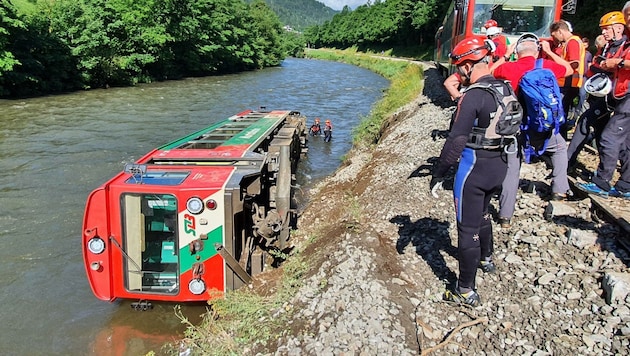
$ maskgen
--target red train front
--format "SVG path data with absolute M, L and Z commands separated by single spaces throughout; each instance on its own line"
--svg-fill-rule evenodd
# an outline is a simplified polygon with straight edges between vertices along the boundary
M 267 262 L 269 250 L 284 248 L 294 217 L 291 182 L 299 159 L 305 148 L 305 118 L 295 111 L 247 111 L 152 151 L 91 193 L 87 201 L 83 225 L 83 252 L 87 275 L 93 292 L 100 299 L 113 302 L 116 298 L 173 301 L 206 301 L 214 293 L 237 288 L 249 282 L 251 276 L 262 271 Z

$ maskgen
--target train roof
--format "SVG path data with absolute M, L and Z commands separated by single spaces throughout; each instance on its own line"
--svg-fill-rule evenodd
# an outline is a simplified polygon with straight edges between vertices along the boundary
M 254 111 L 248 110 L 155 149 L 145 155 L 134 163 L 127 164 L 124 170 L 109 180 L 109 184 L 138 184 L 146 186 L 177 186 L 181 188 L 202 186 L 213 189 L 223 186 L 228 178 L 236 171 L 243 175 L 259 172 L 266 158 L 266 149 L 260 144 L 281 127 L 284 120 L 291 115 L 299 115 L 298 112 L 286 110 L 264 111 Z
M 218 123 L 160 147 L 141 158 L 137 163 L 144 164 L 163 164 L 167 162 L 174 164 L 178 162 L 188 162 L 196 160 L 207 161 L 229 161 L 255 158 L 253 151 L 287 116 L 295 113 L 291 111 L 279 110 L 265 112 L 248 110 L 233 116 Z

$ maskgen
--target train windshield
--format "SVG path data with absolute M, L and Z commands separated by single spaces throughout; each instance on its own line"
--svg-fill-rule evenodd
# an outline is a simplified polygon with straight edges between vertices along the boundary
M 530 32 L 534 33 L 540 37 L 550 37 L 549 26 L 553 23 L 557 0 L 478 0 L 475 4 L 472 29 L 474 34 L 485 34 L 485 30 L 484 25 L 487 20 L 492 19 L 496 20 L 504 35 L 511 36 L 518 36 L 526 32 Z
M 177 201 L 175 196 L 166 194 L 124 194 L 121 199 L 124 239 L 123 254 L 125 270 L 125 281 L 127 290 L 134 292 L 145 292 L 171 294 L 179 293 L 178 252 L 177 235 L 176 231 L 177 223 Z

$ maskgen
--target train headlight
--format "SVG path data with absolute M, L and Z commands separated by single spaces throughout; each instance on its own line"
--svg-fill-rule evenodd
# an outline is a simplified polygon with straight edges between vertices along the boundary
M 186 206 L 188 211 L 193 214 L 198 214 L 202 212 L 204 208 L 204 206 L 203 202 L 200 198 L 196 197 L 192 197 L 187 201 Z
M 87 242 L 87 244 L 88 250 L 94 254 L 98 254 L 102 253 L 105 249 L 105 242 L 99 237 L 95 237 L 91 239 Z
M 191 293 L 196 295 L 200 295 L 201 294 L 205 291 L 206 287 L 204 282 L 200 279 L 194 279 L 190 281 L 188 286 Z

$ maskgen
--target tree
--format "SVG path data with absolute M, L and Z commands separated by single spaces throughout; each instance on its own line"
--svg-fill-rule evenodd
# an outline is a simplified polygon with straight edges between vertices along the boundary
M 251 33 L 252 47 L 253 51 L 252 56 L 254 59 L 253 63 L 256 68 L 262 68 L 268 66 L 277 66 L 285 56 L 281 42 L 281 36 L 284 31 L 278 17 L 263 0 L 255 0 L 249 7 L 249 14 L 252 19 Z
M 25 25 L 18 19 L 15 8 L 12 5 L 9 0 L 0 0 L 0 77 L 8 71 L 12 70 L 15 66 L 20 64 L 12 52 L 12 43 L 18 31 L 25 29 Z

